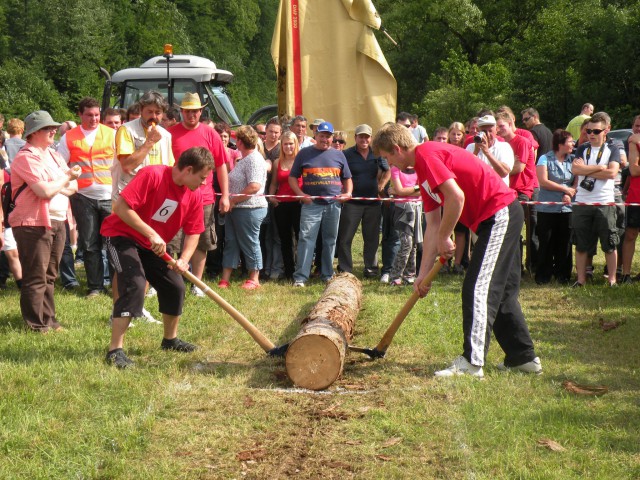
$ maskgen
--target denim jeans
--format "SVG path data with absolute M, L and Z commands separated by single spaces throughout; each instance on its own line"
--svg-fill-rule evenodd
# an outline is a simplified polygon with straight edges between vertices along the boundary
M 225 228 L 225 246 L 222 263 L 224 268 L 237 268 L 240 260 L 240 251 L 244 254 L 247 271 L 262 270 L 262 256 L 259 239 L 260 227 L 267 213 L 267 207 L 260 208 L 235 208 L 226 215 Z
M 78 241 L 78 247 L 84 251 L 84 264 L 86 273 L 88 290 L 100 290 L 104 289 L 104 277 L 105 275 L 103 257 L 103 243 L 100 231 L 101 226 L 104 219 L 111 214 L 112 204 L 111 199 L 105 200 L 97 200 L 91 199 L 81 194 L 74 194 L 70 199 L 73 213 L 77 223 L 77 228 L 79 236 Z
M 63 287 L 67 288 L 79 286 L 75 270 L 74 259 L 74 255 L 70 243 L 70 233 L 68 221 L 65 222 L 66 238 L 63 253 L 59 267 L 59 276 Z
M 333 276 L 333 262 L 341 210 L 341 204 L 336 202 L 328 205 L 312 203 L 302 205 L 301 210 L 300 228 L 297 255 L 297 267 L 293 277 L 295 282 L 305 282 L 309 279 L 316 241 L 319 231 L 322 232 L 321 278 L 324 282 Z

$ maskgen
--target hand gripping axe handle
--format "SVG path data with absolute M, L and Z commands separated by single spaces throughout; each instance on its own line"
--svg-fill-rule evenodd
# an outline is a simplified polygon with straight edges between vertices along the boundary
M 359 347 L 348 345 L 349 350 L 362 353 L 369 355 L 372 359 L 383 358 L 397 331 L 409 313 L 420 298 L 418 293 L 414 290 L 411 295 L 386 331 L 382 338 L 376 347 L 372 349 L 368 348 Z M 437 261 L 427 275 L 422 281 L 420 285 L 422 287 L 432 282 L 443 266 L 447 261 L 444 257 L 440 256 Z

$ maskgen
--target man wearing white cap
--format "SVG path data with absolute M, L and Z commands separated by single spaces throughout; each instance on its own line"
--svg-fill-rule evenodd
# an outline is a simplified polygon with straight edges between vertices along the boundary
M 226 150 L 217 131 L 199 122 L 204 107 L 197 93 L 185 93 L 180 106 L 182 121 L 168 129 L 172 137 L 172 147 L 174 159 L 178 159 L 185 150 L 194 147 L 204 147 L 213 155 L 216 175 L 219 182 L 222 195 L 220 199 L 220 212 L 224 214 L 229 210 L 228 174 L 226 166 L 228 162 Z M 201 280 L 205 267 L 207 252 L 214 249 L 216 244 L 213 208 L 216 199 L 213 189 L 213 169 L 208 175 L 205 184 L 199 187 L 203 197 L 205 230 L 200 236 L 198 245 L 191 258 L 192 273 Z M 205 294 L 196 286 L 192 284 L 191 293 L 196 296 L 204 298 Z M 174 244 L 179 250 L 182 232 L 180 232 Z
M 478 119 L 477 125 L 479 132 L 474 137 L 473 143 L 469 144 L 466 149 L 475 155 L 486 164 L 490 165 L 493 169 L 503 180 L 508 187 L 509 185 L 509 177 L 514 165 L 514 156 L 512 148 L 505 142 L 499 142 L 496 138 L 496 121 L 493 115 L 484 115 Z

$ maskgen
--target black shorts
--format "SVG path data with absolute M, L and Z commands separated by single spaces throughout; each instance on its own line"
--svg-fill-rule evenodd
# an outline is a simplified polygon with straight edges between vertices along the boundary
M 640 228 L 640 206 L 628 206 L 626 212 L 626 226 L 630 228 Z
M 146 280 L 158 291 L 159 312 L 164 314 L 178 316 L 182 314 L 185 294 L 185 285 L 181 275 L 169 269 L 166 262 L 151 251 L 141 247 L 131 239 L 124 237 L 106 237 L 105 242 L 110 262 L 117 276 L 118 298 L 114 305 L 113 312 L 113 318 L 128 317 L 141 317 L 144 304 Z

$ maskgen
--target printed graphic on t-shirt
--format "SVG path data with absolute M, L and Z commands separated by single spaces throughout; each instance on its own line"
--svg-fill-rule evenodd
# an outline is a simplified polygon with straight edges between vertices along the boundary
M 178 206 L 178 202 L 174 200 L 169 199 L 165 199 L 165 200 L 161 206 L 154 214 L 151 219 L 162 223 L 166 223 L 173 213 L 174 213 Z
M 436 202 L 439 204 L 443 204 L 442 203 L 441 197 L 437 194 L 431 191 L 431 190 L 427 181 L 426 181 L 424 182 L 423 182 L 422 186 L 430 197 Z
M 304 185 L 336 185 L 343 186 L 340 178 L 341 172 L 341 168 L 331 167 L 319 167 L 315 168 L 304 168 L 302 174 Z

